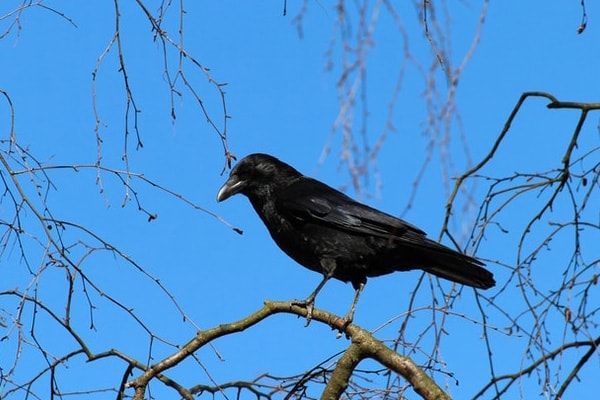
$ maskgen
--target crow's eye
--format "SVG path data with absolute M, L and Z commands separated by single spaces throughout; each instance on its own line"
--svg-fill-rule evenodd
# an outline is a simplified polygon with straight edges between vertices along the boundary
M 259 167 L 259 171 L 260 171 L 262 175 L 267 176 L 271 176 L 275 174 L 276 172 L 276 167 L 272 164 L 264 164 Z

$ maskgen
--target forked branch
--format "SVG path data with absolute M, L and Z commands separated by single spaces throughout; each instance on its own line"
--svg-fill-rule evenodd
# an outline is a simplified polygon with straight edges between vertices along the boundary
M 345 333 L 351 340 L 351 344 L 337 363 L 322 395 L 323 399 L 337 399 L 342 395 L 357 365 L 365 358 L 370 358 L 376 361 L 405 378 L 419 395 L 424 399 L 446 399 L 450 398 L 430 377 L 409 358 L 396 353 L 374 337 L 371 333 L 352 323 L 346 328 Z M 145 369 L 142 375 L 126 383 L 125 387 L 135 389 L 134 400 L 143 400 L 147 386 L 154 378 L 161 376 L 164 383 L 164 373 L 192 355 L 205 345 L 220 337 L 244 331 L 272 315 L 282 313 L 294 314 L 306 318 L 306 308 L 294 305 L 286 301 L 266 301 L 262 308 L 245 318 L 231 323 L 220 325 L 211 329 L 201 331 L 193 338 L 176 352 Z M 326 324 L 337 330 L 343 327 L 344 321 L 340 317 L 323 310 L 315 309 L 312 316 L 313 320 Z M 193 399 L 192 391 L 187 391 L 179 387 L 177 392 L 185 398 Z

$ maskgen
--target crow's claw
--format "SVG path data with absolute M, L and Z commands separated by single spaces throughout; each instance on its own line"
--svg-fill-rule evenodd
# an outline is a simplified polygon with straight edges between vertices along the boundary
M 293 300 L 290 305 L 300 306 L 298 307 L 306 308 L 307 311 L 305 327 L 308 327 L 312 319 L 312 315 L 314 308 L 314 298 L 312 299 L 308 298 L 310 299 L 302 300 Z
M 349 319 L 347 314 L 342 320 L 343 324 L 339 327 L 333 329 L 338 329 L 338 332 L 336 336 L 337 339 L 341 338 L 342 335 L 345 331 L 348 326 L 352 323 L 352 319 Z M 348 334 L 346 334 L 347 339 L 348 338 Z

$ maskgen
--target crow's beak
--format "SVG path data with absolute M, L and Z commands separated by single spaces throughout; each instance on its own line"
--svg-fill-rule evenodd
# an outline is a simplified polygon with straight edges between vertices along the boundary
M 240 192 L 246 185 L 246 181 L 240 180 L 237 175 L 232 175 L 219 190 L 217 194 L 217 202 L 220 202 Z

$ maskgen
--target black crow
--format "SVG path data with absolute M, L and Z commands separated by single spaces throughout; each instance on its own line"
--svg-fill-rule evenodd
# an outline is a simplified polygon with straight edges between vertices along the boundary
M 483 263 L 476 259 L 453 250 L 427 238 L 422 230 L 402 220 L 355 201 L 341 192 L 317 180 L 304 176 L 291 166 L 267 154 L 252 154 L 239 161 L 232 170 L 228 179 L 217 194 L 217 201 L 222 201 L 239 192 L 247 196 L 255 210 L 266 226 L 273 239 L 284 252 L 304 267 L 323 274 L 323 279 L 306 300 L 294 302 L 307 308 L 307 325 L 310 320 L 316 296 L 330 277 L 352 283 L 355 293 L 352 305 L 344 320 L 346 325 L 351 322 L 360 293 L 368 278 L 399 271 L 420 269 L 449 280 L 477 288 L 486 289 L 495 285 L 492 273 L 483 268 Z

